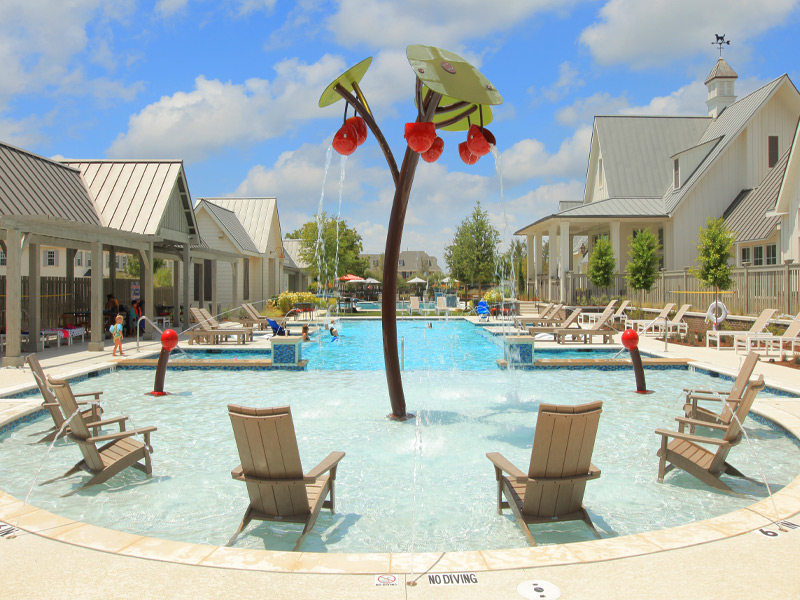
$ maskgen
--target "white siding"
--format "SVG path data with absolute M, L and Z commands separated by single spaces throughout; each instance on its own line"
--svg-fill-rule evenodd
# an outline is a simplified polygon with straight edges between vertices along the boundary
M 769 101 L 756 115 L 747 129 L 749 143 L 746 166 L 747 170 L 747 184 L 743 187 L 754 188 L 763 180 L 769 170 L 768 161 L 768 136 L 779 136 L 778 156 L 782 155 L 791 145 L 797 124 L 797 113 L 792 111 L 786 101 L 786 96 L 789 92 L 784 88 Z

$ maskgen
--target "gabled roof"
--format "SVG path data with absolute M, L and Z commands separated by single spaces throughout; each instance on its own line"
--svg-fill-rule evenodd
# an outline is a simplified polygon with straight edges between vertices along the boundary
M 664 207 L 667 214 L 672 214 L 689 191 L 716 159 L 738 136 L 758 111 L 774 94 L 782 84 L 789 81 L 787 75 L 783 75 L 729 106 L 711 124 L 698 141 L 699 145 L 720 137 L 720 142 L 711 150 L 695 171 L 678 190 L 671 189 L 664 195 Z
M 284 266 L 296 269 L 302 269 L 309 266 L 307 262 L 302 259 L 301 255 L 301 244 L 302 240 L 287 238 L 282 240 L 285 258 L 284 259 Z
M 95 207 L 78 171 L 60 163 L 0 142 L 0 216 L 41 216 L 66 220 L 84 224 L 102 226 L 103 222 Z
M 212 218 L 239 250 L 244 253 L 248 253 L 259 254 L 258 249 L 240 221 L 232 211 L 211 202 L 205 201 L 201 199 L 196 206 L 196 211 L 205 210 Z
M 62 162 L 79 170 L 101 217 L 108 226 L 120 230 L 143 234 L 156 235 L 168 206 L 173 190 L 177 187 L 181 200 L 183 218 L 187 219 L 188 235 L 197 235 L 197 228 L 182 162 L 178 160 L 63 160 Z
M 720 57 L 704 82 L 706 85 L 715 78 L 724 78 L 735 79 L 739 77 L 726 61 L 721 57 Z
M 669 158 L 680 151 L 695 145 L 713 120 L 709 117 L 695 117 L 629 116 L 599 116 L 595 118 L 595 125 L 609 197 L 622 198 L 662 197 L 669 187 L 672 174 Z
M 743 190 L 725 212 L 723 216 L 725 223 L 735 234 L 736 242 L 746 242 L 767 239 L 774 233 L 781 217 L 777 215 L 767 217 L 766 213 L 775 206 L 787 165 L 790 153 L 788 149 L 755 190 Z
M 661 198 L 610 198 L 585 204 L 575 208 L 567 209 L 553 216 L 568 218 L 593 217 L 599 216 L 608 217 L 665 217 Z
M 267 254 L 268 250 L 270 229 L 277 209 L 277 202 L 275 197 L 269 198 L 265 197 L 259 198 L 249 197 L 251 198 L 202 198 L 200 199 L 232 211 L 241 223 L 258 250 L 259 254 Z M 279 241 L 281 232 L 277 232 Z

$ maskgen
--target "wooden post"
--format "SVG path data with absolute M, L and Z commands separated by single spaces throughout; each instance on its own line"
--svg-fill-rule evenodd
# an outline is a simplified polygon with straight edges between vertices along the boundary
M 219 311 L 217 300 L 217 289 L 218 285 L 217 278 L 217 260 L 212 258 L 211 263 L 211 308 L 210 313 L 215 316 L 217 316 Z
M 28 246 L 29 267 L 28 272 L 28 296 L 27 309 L 28 319 L 27 323 L 28 327 L 28 341 L 23 346 L 24 351 L 30 353 L 38 352 L 42 350 L 43 346 L 40 340 L 41 320 L 41 266 L 42 258 L 39 244 L 30 243 Z
M 183 270 L 182 275 L 183 285 L 182 289 L 183 307 L 183 317 L 182 326 L 184 330 L 188 329 L 190 327 L 189 318 L 190 294 L 189 287 L 190 269 L 192 268 L 189 243 L 187 241 L 184 246 L 182 265 Z
M 65 304 L 67 311 L 65 312 L 73 312 L 76 310 L 75 303 L 75 258 L 77 251 L 76 249 L 68 248 L 66 251 L 66 289 L 67 299 Z
M 94 240 L 91 244 L 92 263 L 90 296 L 91 328 L 90 340 L 88 350 L 91 351 L 103 351 L 105 342 L 105 331 L 103 315 L 104 306 L 103 299 L 103 243 Z
M 144 315 L 153 322 L 155 318 L 154 293 L 154 268 L 153 245 L 154 244 L 150 243 L 140 250 L 141 267 L 141 274 L 142 278 L 140 296 L 144 302 Z M 153 335 L 154 331 L 150 322 L 145 321 L 144 339 L 150 340 L 154 339 Z
M 178 260 L 173 260 L 172 265 L 172 302 L 173 306 L 172 317 L 172 327 L 180 331 L 180 276 L 179 272 L 180 264 Z
M 6 341 L 5 354 L 2 360 L 2 367 L 23 367 L 24 359 L 21 355 L 21 326 L 22 306 L 21 245 L 22 235 L 20 230 L 11 229 L 7 230 L 6 247 L 7 262 L 6 273 Z

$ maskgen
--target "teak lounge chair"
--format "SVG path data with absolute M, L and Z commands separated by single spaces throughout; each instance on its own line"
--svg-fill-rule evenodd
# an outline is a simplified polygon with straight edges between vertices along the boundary
M 223 327 L 208 313 L 196 307 L 190 307 L 190 313 L 192 317 L 198 324 L 199 330 L 191 329 L 184 332 L 189 335 L 189 343 L 191 344 L 197 341 L 203 341 L 207 343 L 218 343 L 231 336 L 236 336 L 237 343 L 244 344 L 249 340 L 252 340 L 253 332 L 252 328 L 248 327 Z
M 577 308 L 571 312 L 570 315 L 553 326 L 531 327 L 528 330 L 529 335 L 534 336 L 534 337 L 539 334 L 552 334 L 555 340 L 556 333 L 570 328 L 573 324 L 577 325 L 576 321 L 580 318 L 582 308 Z M 581 327 L 577 326 L 574 331 L 579 331 Z
M 510 508 L 519 526 L 532 546 L 536 544 L 527 524 L 572 520 L 583 520 L 594 530 L 592 522 L 582 503 L 586 481 L 600 477 L 601 471 L 591 461 L 602 405 L 600 401 L 579 405 L 564 405 L 540 404 L 529 467 L 526 475 L 499 452 L 486 453 L 487 458 L 493 463 L 498 484 L 497 493 L 498 514 L 505 508 Z
M 720 343 L 722 338 L 727 337 L 731 338 L 735 349 L 740 340 L 761 335 L 770 320 L 777 310 L 775 309 L 765 309 L 757 318 L 751 327 L 749 331 L 738 331 L 726 330 L 708 331 L 706 335 L 706 347 L 709 347 L 711 340 L 715 338 L 717 350 L 721 350 Z
M 49 383 L 64 414 L 74 415 L 70 423 L 71 431 L 67 437 L 77 443 L 84 457 L 64 474 L 43 483 L 48 483 L 71 475 L 83 469 L 93 475 L 88 481 L 74 490 L 63 495 L 70 495 L 80 490 L 106 481 L 127 467 L 134 467 L 149 476 L 152 472 L 150 435 L 157 427 L 151 426 L 125 431 L 125 416 L 87 423 L 78 410 L 78 405 L 67 381 L 48 377 Z M 103 426 L 117 422 L 120 428 L 119 432 L 93 436 L 88 429 Z M 130 438 L 135 435 L 143 435 L 144 443 Z M 109 442 L 98 449 L 97 442 Z
M 579 322 L 581 326 L 593 324 L 608 308 L 612 308 L 616 305 L 617 299 L 612 299 L 602 311 L 596 312 L 586 312 L 581 315 Z M 628 307 L 629 301 L 625 300 L 616 311 L 612 315 L 611 320 L 613 320 L 616 316 L 622 314 L 624 317 L 624 310 Z
M 726 462 L 730 450 L 742 440 L 742 425 L 758 393 L 764 386 L 763 374 L 750 381 L 728 424 L 717 424 L 678 417 L 679 427 L 678 432 L 658 428 L 655 433 L 661 436 L 661 446 L 656 455 L 660 457 L 658 473 L 658 482 L 662 484 L 665 474 L 677 467 L 696 477 L 706 484 L 723 491 L 733 491 L 721 478 L 722 473 L 740 477 L 745 477 L 742 473 Z M 703 426 L 723 432 L 723 438 L 705 437 L 682 431 L 686 425 Z M 714 445 L 718 448 L 714 452 L 699 444 Z
M 237 319 L 242 326 L 247 327 L 257 327 L 261 330 L 265 331 L 269 329 L 266 317 L 262 316 L 252 304 L 243 302 L 242 307 L 246 314 L 246 317 Z
M 594 336 L 602 336 L 602 340 L 604 344 L 610 343 L 617 331 L 608 326 L 608 322 L 611 318 L 614 310 L 613 307 L 608 307 L 600 316 L 591 327 L 581 328 L 559 328 L 554 332 L 554 336 L 558 344 L 566 343 L 569 340 L 580 342 L 587 344 L 593 341 Z
M 747 385 L 752 376 L 755 367 L 759 359 L 759 355 L 752 351 L 747 355 L 730 390 L 684 389 L 686 395 L 684 409 L 685 416 L 691 419 L 715 423 L 728 424 L 735 411 Z M 726 403 L 719 413 L 698 405 L 698 402 L 721 402 Z M 693 433 L 693 425 L 689 433 Z
M 59 437 L 67 435 L 71 432 L 70 424 L 64 427 L 65 418 L 58 403 L 49 386 L 45 375 L 36 355 L 31 353 L 26 359 L 39 389 L 44 399 L 42 407 L 47 409 L 55 425 L 37 443 L 43 443 L 50 442 Z M 81 414 L 85 422 L 91 426 L 92 422 L 99 421 L 103 409 L 95 403 L 88 408 L 81 410 Z M 92 396 L 96 403 L 103 392 L 89 392 L 91 393 L 75 394 L 75 398 Z M 86 405 L 87 401 L 76 401 L 76 405 Z M 96 435 L 99 428 L 93 427 L 93 431 Z
M 334 485 L 338 463 L 345 456 L 345 452 L 332 452 L 319 464 L 307 473 L 303 473 L 290 407 L 250 408 L 229 404 L 228 409 L 241 462 L 231 473 L 232 477 L 247 484 L 250 503 L 238 528 L 226 545 L 230 546 L 251 520 L 303 523 L 304 528 L 293 550 L 297 550 L 314 524 L 321 509 L 328 508 L 334 513 Z

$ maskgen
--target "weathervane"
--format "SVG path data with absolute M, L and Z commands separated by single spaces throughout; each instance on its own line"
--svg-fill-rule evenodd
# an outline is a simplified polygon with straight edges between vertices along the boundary
M 717 45 L 719 49 L 720 57 L 722 56 L 723 45 L 730 45 L 731 42 L 729 40 L 725 40 L 725 34 L 720 35 L 715 33 L 716 40 L 711 45 Z

